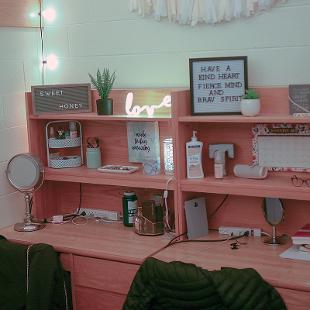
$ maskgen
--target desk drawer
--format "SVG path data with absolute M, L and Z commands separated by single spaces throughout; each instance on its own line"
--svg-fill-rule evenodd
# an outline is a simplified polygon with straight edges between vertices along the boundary
M 61 253 L 60 256 L 60 260 L 64 269 L 71 272 L 72 270 L 72 254 L 67 254 Z
M 282 297 L 288 309 L 289 310 L 309 310 L 310 308 L 310 292 L 300 291 L 282 288 L 276 288 L 276 289 Z
M 112 310 L 121 310 L 127 296 L 115 293 L 97 290 L 96 289 L 81 287 L 76 287 L 76 310 L 101 310 L 105 309 Z
M 129 264 L 118 262 L 106 260 L 90 258 L 79 256 L 74 256 L 74 273 L 75 285 L 98 289 L 117 293 L 126 295 L 130 287 L 132 281 L 136 273 L 139 268 L 139 265 Z

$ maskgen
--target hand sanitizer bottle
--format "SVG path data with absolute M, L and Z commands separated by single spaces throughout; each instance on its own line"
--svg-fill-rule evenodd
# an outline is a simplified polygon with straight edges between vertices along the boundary
M 193 130 L 193 135 L 190 141 L 186 143 L 186 148 L 187 170 L 187 178 L 204 178 L 204 175 L 202 167 L 202 151 L 203 143 L 199 141 L 198 141 L 196 136 L 197 132 Z

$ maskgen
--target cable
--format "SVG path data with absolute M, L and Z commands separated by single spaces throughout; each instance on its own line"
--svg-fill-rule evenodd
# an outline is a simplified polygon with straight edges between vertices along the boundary
M 229 196 L 229 194 L 226 194 L 224 198 L 217 208 L 209 215 L 209 220 L 217 213 L 224 204 L 227 199 Z
M 84 216 L 75 216 L 77 217 L 73 217 L 71 221 L 74 225 L 86 225 L 88 222 L 88 218 Z
M 174 180 L 174 177 L 170 177 L 167 181 L 165 187 L 164 194 L 163 194 L 165 210 L 165 221 L 166 230 L 169 232 L 173 231 L 169 223 L 169 212 L 167 200 L 168 196 L 168 186 L 170 182 Z
M 177 241 L 176 238 L 177 239 L 181 236 L 187 234 L 187 232 L 186 232 L 176 236 L 167 243 L 166 245 L 152 253 L 147 256 L 146 258 L 148 258 L 157 254 L 167 248 L 171 246 L 176 244 L 193 242 L 194 243 L 213 243 L 220 242 L 224 243 L 228 241 L 235 240 L 237 240 L 241 238 L 246 237 L 248 236 L 248 232 L 245 232 L 243 235 L 239 236 L 229 236 L 228 238 L 214 239 L 191 239 L 181 240 Z
M 39 10 L 40 8 L 39 15 L 40 19 L 39 20 L 40 36 L 41 44 L 41 54 L 42 64 L 41 81 L 42 85 L 46 84 L 45 83 L 45 66 L 47 62 L 45 59 L 44 54 L 44 37 L 43 30 L 42 13 L 43 0 L 40 0 L 39 3 Z
M 79 183 L 79 205 L 76 212 L 76 215 L 79 215 L 82 203 L 82 183 Z

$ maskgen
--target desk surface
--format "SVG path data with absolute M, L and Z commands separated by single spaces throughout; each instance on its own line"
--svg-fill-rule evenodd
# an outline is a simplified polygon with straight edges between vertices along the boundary
M 24 244 L 45 243 L 52 245 L 56 251 L 64 253 L 70 253 L 78 255 L 126 262 L 136 264 L 141 264 L 144 259 L 155 251 L 169 242 L 168 236 L 141 236 L 134 233 L 133 229 L 129 227 L 124 227 L 122 223 L 98 223 L 90 219 L 86 225 L 75 225 L 71 223 L 61 224 L 48 224 L 44 229 L 33 232 L 15 232 L 12 226 L 0 229 L 0 235 L 4 236 L 11 241 Z
M 241 244 L 238 249 L 232 250 L 230 246 L 233 241 L 214 243 L 193 243 L 187 242 L 174 245 L 154 256 L 157 258 L 166 261 L 178 260 L 183 262 L 192 263 L 203 268 L 210 270 L 220 269 L 222 267 L 246 268 L 249 267 L 253 268 L 260 273 L 261 276 L 273 286 L 310 292 L 310 261 L 293 260 L 280 258 L 279 255 L 292 244 L 288 244 L 283 246 L 273 246 L 264 244 L 261 238 L 250 237 L 240 239 Z M 218 234 L 210 233 L 209 239 L 218 238 Z
M 47 243 L 53 246 L 59 252 L 119 261 L 136 264 L 140 264 L 146 257 L 167 244 L 170 240 L 166 235 L 153 237 L 141 236 L 135 234 L 131 228 L 126 228 L 122 224 L 110 223 L 99 224 L 90 220 L 87 225 L 74 225 L 70 223 L 61 225 L 48 224 L 45 228 L 39 231 L 22 233 L 14 231 L 12 226 L 0 229 L 0 234 L 12 241 L 25 244 L 38 243 Z M 177 260 L 195 264 L 209 270 L 220 269 L 222 266 L 240 268 L 250 267 L 255 269 L 273 286 L 310 292 L 310 262 L 285 259 L 280 258 L 279 254 L 289 247 L 289 245 L 275 247 L 263 244 L 260 238 L 241 238 L 242 243 L 238 250 L 232 250 L 229 245 L 232 241 L 217 243 L 183 243 L 174 245 L 156 254 L 156 258 L 166 261 Z M 210 233 L 208 238 L 218 238 L 218 233 Z

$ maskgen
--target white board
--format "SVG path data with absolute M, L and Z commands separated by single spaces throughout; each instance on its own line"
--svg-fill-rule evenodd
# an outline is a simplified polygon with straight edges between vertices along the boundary
M 257 138 L 258 146 L 258 162 L 259 166 L 268 167 L 274 167 L 279 168 L 283 167 L 298 168 L 310 168 L 310 136 L 260 136 Z

